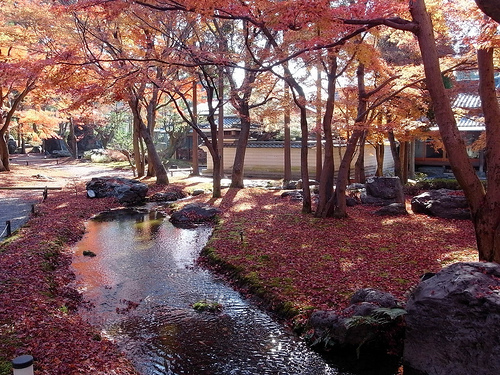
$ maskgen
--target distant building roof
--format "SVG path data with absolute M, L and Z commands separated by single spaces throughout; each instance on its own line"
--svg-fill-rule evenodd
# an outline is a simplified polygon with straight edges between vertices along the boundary
M 477 118 L 461 117 L 457 122 L 457 126 L 459 131 L 483 131 L 485 130 L 485 126 L 484 122 L 481 121 L 482 118 Z M 436 126 L 429 128 L 430 131 L 437 131 L 440 129 Z
M 485 126 L 484 122 L 481 121 L 481 119 L 465 117 L 461 117 L 457 123 L 458 129 L 461 131 L 481 131 L 485 130 Z
M 284 141 L 259 141 L 249 140 L 247 147 L 250 148 L 284 148 Z M 301 141 L 291 141 L 291 148 L 301 148 L 302 144 Z M 313 148 L 317 146 L 317 142 L 315 140 L 308 141 L 308 148 Z M 224 147 L 236 147 L 237 143 L 235 142 L 233 143 L 224 143 Z M 346 144 L 337 142 L 336 141 L 335 146 L 343 146 Z M 324 141 L 321 142 L 324 144 Z
M 453 108 L 462 108 L 466 109 L 481 108 L 481 101 L 479 95 L 475 94 L 463 93 L 459 93 L 455 99 L 452 105 Z
M 223 128 L 226 129 L 241 128 L 241 121 L 239 117 L 237 116 L 225 116 L 223 120 Z M 210 128 L 210 124 L 208 122 L 204 122 L 199 124 L 199 128 L 202 129 L 208 129 Z M 251 129 L 256 129 L 260 128 L 260 125 L 253 123 L 250 125 Z M 218 120 L 216 117 L 216 122 L 218 122 Z
M 465 93 L 459 93 L 454 100 L 452 104 L 452 109 L 472 110 L 477 109 L 481 109 L 481 102 L 479 94 Z M 482 115 L 478 117 L 474 116 L 473 118 L 469 113 L 469 116 L 463 115 L 457 120 L 457 124 L 459 131 L 483 131 L 485 127 Z M 438 127 L 433 127 L 429 130 L 434 131 L 439 130 Z M 477 110 L 475 113 L 478 114 Z

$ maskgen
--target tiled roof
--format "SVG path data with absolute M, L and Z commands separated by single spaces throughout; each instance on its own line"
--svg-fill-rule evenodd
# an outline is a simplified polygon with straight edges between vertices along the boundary
M 476 109 L 481 109 L 481 102 L 480 98 L 478 94 L 464 93 L 459 93 L 456 97 L 452 104 L 452 108 L 457 109 L 469 110 Z M 457 120 L 457 126 L 460 131 L 482 131 L 485 129 L 484 124 L 483 117 L 471 117 L 463 116 Z M 435 127 L 430 130 L 439 130 Z
M 457 122 L 457 126 L 460 132 L 461 131 L 484 131 L 485 127 L 484 122 L 481 121 L 482 118 L 475 118 L 461 117 Z M 440 129 L 436 126 L 429 128 L 430 131 L 437 131 Z
M 223 124 L 224 129 L 242 128 L 241 127 L 241 120 L 237 117 L 224 117 Z M 206 122 L 203 122 L 198 125 L 200 129 L 210 129 L 210 124 Z M 261 126 L 260 125 L 253 123 L 250 125 L 251 129 L 257 129 Z M 218 119 L 216 119 L 217 124 L 218 123 Z
M 466 131 L 468 130 L 473 131 L 471 130 L 481 131 L 485 129 L 485 127 L 484 122 L 481 121 L 482 117 L 481 119 L 474 118 L 462 117 L 457 123 L 459 130 L 463 130 Z
M 452 105 L 453 108 L 461 108 L 468 109 L 477 108 L 481 108 L 481 103 L 479 95 L 475 94 L 461 93 L 459 93 L 455 99 Z
M 284 148 L 284 141 L 252 141 L 252 140 L 248 142 L 247 148 Z M 301 141 L 291 141 L 291 148 L 301 148 Z M 317 142 L 313 140 L 314 141 L 308 141 L 308 148 L 317 147 Z M 237 143 L 235 142 L 233 143 L 224 143 L 224 147 L 236 147 Z M 340 145 L 338 142 L 337 146 Z

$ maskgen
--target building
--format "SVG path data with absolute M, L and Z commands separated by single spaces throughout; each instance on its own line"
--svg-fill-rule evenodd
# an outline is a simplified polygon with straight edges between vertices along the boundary
M 465 72 L 457 72 L 455 81 L 454 94 L 452 102 L 452 107 L 456 115 L 457 125 L 460 132 L 467 146 L 467 151 L 471 160 L 472 165 L 480 172 L 485 171 L 483 152 L 475 147 L 475 143 L 485 129 L 484 118 L 482 111 L 480 98 L 478 92 L 479 77 L 476 71 L 467 71 Z M 439 128 L 436 126 L 429 128 L 429 139 L 416 142 L 415 161 L 416 167 L 437 166 L 446 169 L 450 166 L 445 148 L 436 148 L 436 139 L 439 139 Z M 500 76 L 496 76 L 497 89 L 500 87 Z

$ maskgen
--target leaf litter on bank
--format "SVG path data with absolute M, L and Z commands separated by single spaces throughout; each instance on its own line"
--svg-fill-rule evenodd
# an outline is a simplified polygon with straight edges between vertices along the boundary
M 69 247 L 81 238 L 84 232 L 84 221 L 94 214 L 112 207 L 117 207 L 117 203 L 112 199 L 90 200 L 85 198 L 84 187 L 80 188 L 81 193 L 77 195 L 73 189 L 50 193 L 50 197 L 42 204 L 37 205 L 36 212 L 29 221 L 28 225 L 20 229 L 16 240 L 4 242 L 0 249 L 0 362 L 7 363 L 18 355 L 29 354 L 35 358 L 35 370 L 37 374 L 136 374 L 135 370 L 128 360 L 120 353 L 112 342 L 105 340 L 99 340 L 99 332 L 81 319 L 76 310 L 80 302 L 80 295 L 69 286 L 74 276 L 70 269 L 72 255 Z

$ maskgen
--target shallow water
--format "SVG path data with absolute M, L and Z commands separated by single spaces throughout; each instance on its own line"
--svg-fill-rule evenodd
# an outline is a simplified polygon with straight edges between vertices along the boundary
M 208 271 L 195 266 L 195 260 L 211 234 L 211 228 L 177 229 L 156 212 L 133 214 L 129 212 L 119 212 L 88 223 L 86 236 L 76 245 L 73 265 L 77 274 L 77 285 L 91 305 L 86 309 L 82 309 L 81 314 L 92 323 L 100 327 L 105 335 L 115 340 L 128 355 L 142 374 L 239 374 L 300 374 L 304 375 L 345 374 L 326 362 L 293 334 Z M 191 306 L 202 299 L 223 304 L 222 313 L 197 312 Z M 86 250 L 94 252 L 96 257 L 86 257 L 81 254 Z

